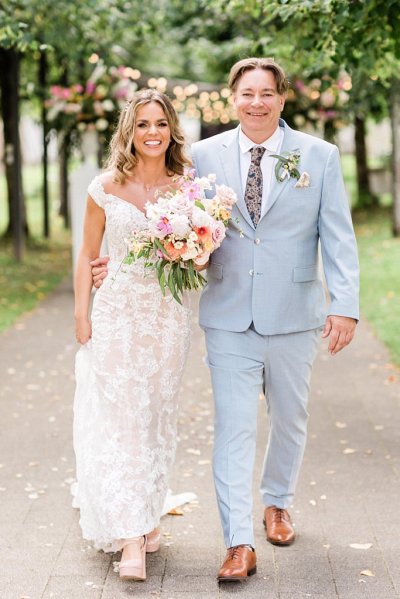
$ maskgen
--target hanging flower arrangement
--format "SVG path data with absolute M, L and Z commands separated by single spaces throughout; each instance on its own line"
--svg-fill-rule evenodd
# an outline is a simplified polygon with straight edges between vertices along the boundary
M 124 106 L 127 100 L 137 88 L 137 84 L 128 73 L 134 70 L 123 67 L 112 67 L 107 69 L 104 65 L 99 63 L 85 84 L 77 83 L 67 87 L 55 85 L 50 88 L 50 96 L 46 103 L 48 111 L 48 120 L 51 126 L 58 130 L 71 131 L 77 130 L 81 132 L 85 131 L 88 126 L 107 136 L 111 133 L 116 123 L 120 109 Z

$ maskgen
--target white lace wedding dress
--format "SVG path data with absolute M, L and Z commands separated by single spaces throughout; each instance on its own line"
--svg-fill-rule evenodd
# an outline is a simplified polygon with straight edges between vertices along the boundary
M 146 534 L 158 526 L 162 508 L 168 487 L 168 477 L 176 446 L 177 394 L 189 346 L 190 330 L 190 311 L 186 297 L 182 307 L 170 295 L 163 297 L 154 273 L 145 272 L 142 259 L 129 266 L 120 264 L 127 252 L 125 240 L 134 231 L 146 227 L 145 215 L 132 204 L 111 194 L 105 193 L 100 178 L 96 177 L 89 186 L 88 193 L 106 213 L 106 232 L 110 258 L 107 277 L 95 295 L 92 312 L 92 339 L 78 350 L 76 361 L 76 391 L 74 405 L 74 442 L 77 482 L 73 487 L 74 507 L 80 507 L 80 523 L 84 539 L 92 541 L 95 547 L 107 551 L 119 551 L 125 539 Z

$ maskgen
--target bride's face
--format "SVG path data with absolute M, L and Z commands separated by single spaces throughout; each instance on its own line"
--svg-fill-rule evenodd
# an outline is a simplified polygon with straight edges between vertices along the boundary
M 143 157 L 158 157 L 166 153 L 168 147 L 171 140 L 171 135 L 169 123 L 161 106 L 158 102 L 150 102 L 138 108 L 136 115 L 136 120 L 134 129 L 133 142 L 136 155 Z

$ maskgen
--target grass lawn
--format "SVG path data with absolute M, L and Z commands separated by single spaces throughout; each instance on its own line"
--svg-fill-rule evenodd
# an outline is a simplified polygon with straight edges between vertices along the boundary
M 60 219 L 57 214 L 57 175 L 55 167 L 51 166 L 49 175 L 51 206 L 51 240 L 42 239 L 42 227 L 41 172 L 39 167 L 26 166 L 23 174 L 28 223 L 31 237 L 27 244 L 23 261 L 19 263 L 13 259 L 11 241 L 0 238 L 0 332 L 9 327 L 23 313 L 31 310 L 71 271 L 70 233 L 64 230 Z M 6 184 L 4 176 L 0 176 L 0 236 L 4 233 L 7 222 Z
M 353 214 L 353 220 L 356 232 L 359 251 L 361 278 L 360 300 L 362 317 L 368 320 L 377 336 L 386 344 L 396 365 L 400 366 L 400 238 L 393 238 L 391 227 L 391 199 L 390 194 L 382 194 L 379 199 L 381 205 L 380 209 L 356 210 Z M 357 192 L 354 156 L 342 155 L 342 164 L 345 183 L 352 204 L 354 207 Z
M 361 271 L 361 313 L 371 324 L 376 334 L 386 345 L 390 350 L 393 361 L 400 367 L 400 238 L 393 238 L 391 228 L 391 218 L 390 209 L 382 208 L 377 210 L 367 211 L 357 211 L 353 216 L 359 251 Z
M 0 246 L 0 332 L 7 328 L 22 314 L 33 309 L 66 275 L 70 271 L 71 257 L 68 234 L 64 234 L 64 240 L 52 241 L 48 242 L 35 240 L 28 242 L 23 262 L 17 264 L 12 255 L 11 244 L 2 240 Z

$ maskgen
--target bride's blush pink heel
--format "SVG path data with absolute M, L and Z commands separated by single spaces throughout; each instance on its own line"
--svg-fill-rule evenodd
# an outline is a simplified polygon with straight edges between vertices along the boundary
M 160 547 L 161 535 L 160 530 L 157 528 L 152 531 L 146 535 L 147 543 L 146 552 L 148 553 L 152 553 L 158 551 Z
M 131 580 L 142 581 L 146 580 L 146 552 L 147 542 L 146 535 L 137 539 L 134 539 L 125 545 L 126 548 L 131 545 L 135 545 L 135 554 L 139 554 L 139 557 L 132 559 L 124 558 L 123 554 L 121 560 L 119 567 L 119 575 L 122 580 Z

